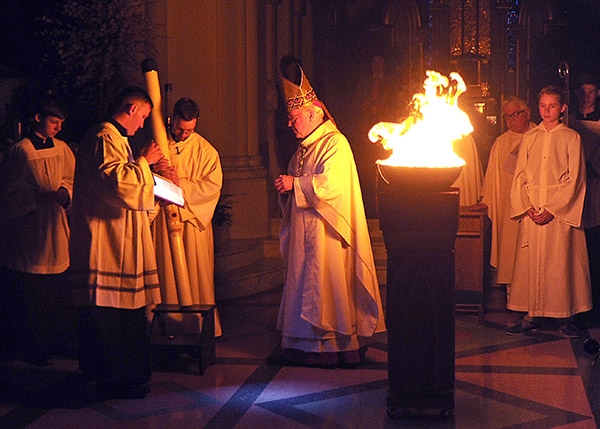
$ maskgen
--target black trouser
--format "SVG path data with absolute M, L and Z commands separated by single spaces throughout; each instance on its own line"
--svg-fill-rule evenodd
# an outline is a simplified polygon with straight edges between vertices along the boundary
M 79 362 L 85 378 L 89 380 L 96 380 L 100 387 L 129 389 L 148 383 L 151 375 L 149 340 L 147 332 L 145 308 L 132 310 L 107 307 L 90 306 L 80 308 L 80 319 Z
M 18 271 L 2 267 L 0 278 L 0 326 L 2 350 L 9 353 L 23 352 L 26 360 L 47 357 L 52 353 L 69 351 L 70 342 L 74 336 L 75 327 L 74 318 L 70 317 L 72 313 L 68 302 L 69 290 L 64 274 L 35 274 Z
M 600 225 L 592 228 L 586 228 L 585 230 L 588 254 L 593 304 L 593 309 L 588 315 L 591 321 L 600 322 Z

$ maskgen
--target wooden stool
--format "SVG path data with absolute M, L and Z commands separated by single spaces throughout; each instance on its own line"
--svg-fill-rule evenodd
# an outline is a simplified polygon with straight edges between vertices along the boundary
M 202 305 L 180 306 L 177 304 L 159 304 L 152 311 L 154 314 L 151 327 L 151 345 L 154 352 L 161 347 L 180 347 L 199 346 L 199 374 L 202 375 L 208 366 L 215 363 L 215 322 L 214 317 L 215 309 L 215 305 Z M 200 334 L 186 335 L 178 337 L 170 336 L 166 333 L 166 314 L 200 314 L 203 319 L 202 326 Z

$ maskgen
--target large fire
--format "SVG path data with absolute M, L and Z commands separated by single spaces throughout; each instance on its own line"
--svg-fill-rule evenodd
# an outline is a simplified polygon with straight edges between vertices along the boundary
M 468 115 L 458 107 L 457 99 L 466 90 L 466 86 L 462 78 L 458 73 L 452 72 L 449 78 L 434 71 L 426 71 L 427 77 L 423 85 L 424 93 L 414 94 L 411 105 L 412 113 L 400 123 L 384 122 L 378 123 L 372 127 L 368 134 L 369 138 L 373 143 L 380 142 L 386 150 L 392 150 L 390 157 L 384 160 L 377 160 L 378 164 L 393 166 L 414 167 L 461 167 L 465 165 L 465 161 L 454 152 L 452 142 L 460 139 L 473 131 Z

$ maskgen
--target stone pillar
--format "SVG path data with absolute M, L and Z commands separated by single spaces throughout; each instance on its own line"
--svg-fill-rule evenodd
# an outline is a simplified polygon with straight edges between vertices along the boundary
M 212 0 L 176 2 L 164 0 L 153 0 L 148 2 L 148 16 L 153 22 L 156 56 L 159 60 L 159 74 L 162 85 L 169 83 L 173 88 L 167 99 L 169 113 L 175 101 L 184 96 L 196 100 L 201 108 L 197 131 L 210 141 L 220 153 L 224 172 L 223 194 L 229 195 L 233 214 L 231 232 L 231 238 L 259 238 L 269 235 L 266 170 L 262 165 L 259 152 L 258 77 L 257 28 L 257 1 Z
M 221 74 L 229 76 L 218 97 L 232 108 L 219 110 L 219 120 L 226 132 L 229 150 L 222 152 L 225 182 L 223 193 L 232 195 L 233 211 L 232 238 L 255 238 L 270 235 L 267 196 L 267 171 L 262 165 L 259 153 L 259 103 L 258 84 L 257 17 L 256 2 L 219 1 L 217 9 L 217 21 L 224 24 L 218 26 L 219 40 L 218 50 L 222 53 L 217 60 Z

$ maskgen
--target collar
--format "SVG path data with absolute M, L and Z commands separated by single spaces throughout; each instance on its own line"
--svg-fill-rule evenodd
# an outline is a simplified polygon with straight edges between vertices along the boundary
M 303 148 L 305 149 L 312 145 L 313 144 L 318 140 L 318 136 L 317 138 L 312 138 L 314 137 L 318 134 L 317 131 L 318 130 L 323 127 L 323 125 L 329 121 L 330 120 L 325 120 L 320 124 L 312 131 L 305 137 L 299 141 L 299 145 Z
M 597 121 L 600 120 L 600 110 L 598 109 L 597 109 L 591 112 L 587 113 L 576 112 L 576 119 L 581 120 L 593 121 Z
M 178 155 L 182 153 L 180 152 L 184 149 L 195 140 L 194 137 L 196 133 L 195 131 L 190 134 L 185 140 L 175 141 L 172 134 L 170 130 L 168 132 L 168 142 L 169 148 L 171 152 L 175 152 Z
M 558 129 L 562 128 L 566 128 L 561 118 L 559 121 L 559 122 L 560 123 L 550 130 L 547 129 L 543 121 L 538 124 L 536 128 L 539 128 L 545 132 L 551 133 Z
M 45 139 L 34 133 L 29 134 L 29 138 L 33 145 L 36 150 L 46 149 L 53 148 L 54 146 L 54 142 L 52 138 L 48 137 Z
M 128 137 L 127 131 L 126 128 L 113 118 L 112 117 L 108 119 L 107 122 L 111 123 L 116 128 L 123 137 Z

